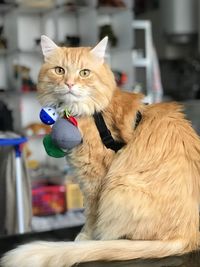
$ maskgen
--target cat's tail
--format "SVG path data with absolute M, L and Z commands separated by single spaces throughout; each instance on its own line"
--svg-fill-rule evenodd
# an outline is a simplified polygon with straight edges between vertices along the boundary
M 185 242 L 180 240 L 168 241 L 141 241 L 119 240 L 114 241 L 90 241 L 68 242 L 36 242 L 20 246 L 17 248 L 9 252 L 1 259 L 1 267 L 14 267 L 18 266 L 23 267 L 37 266 L 38 267 L 62 267 L 60 266 L 68 267 L 80 262 L 101 261 L 118 261 L 142 258 L 159 258 L 174 255 L 180 255 L 187 251 L 187 247 Z

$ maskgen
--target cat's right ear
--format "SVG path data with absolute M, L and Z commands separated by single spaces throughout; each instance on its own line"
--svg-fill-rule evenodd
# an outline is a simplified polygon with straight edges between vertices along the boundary
M 46 58 L 57 48 L 59 47 L 51 40 L 51 39 L 44 35 L 42 35 L 41 38 L 41 46 L 44 57 L 45 58 Z

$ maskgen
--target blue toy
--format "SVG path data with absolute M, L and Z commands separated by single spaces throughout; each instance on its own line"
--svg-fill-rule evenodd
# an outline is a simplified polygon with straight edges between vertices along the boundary
M 41 121 L 45 124 L 50 125 L 54 124 L 56 120 L 57 120 L 59 116 L 56 110 L 57 109 L 55 109 L 51 107 L 45 107 L 41 109 L 40 113 L 40 117 Z

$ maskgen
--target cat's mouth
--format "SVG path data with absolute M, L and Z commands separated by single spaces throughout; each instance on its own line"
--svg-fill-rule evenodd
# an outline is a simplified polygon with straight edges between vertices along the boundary
M 57 94 L 60 95 L 61 97 L 65 96 L 66 97 L 70 97 L 83 98 L 84 96 L 80 94 L 74 92 L 70 90 L 71 91 L 63 92 L 59 93 L 61 94 Z
M 56 96 L 58 100 L 63 102 L 67 104 L 71 104 L 81 102 L 87 97 L 83 94 L 79 94 L 81 93 L 74 92 L 71 90 L 69 91 L 62 91 L 58 93 L 57 91 Z
M 81 90 L 81 89 L 77 87 L 69 89 L 65 87 L 63 88 L 56 88 L 54 91 L 56 95 L 59 99 L 61 98 L 70 101 L 78 101 L 82 100 L 88 96 L 88 94 L 86 90 Z
M 57 87 L 54 89 L 55 93 L 59 95 L 60 94 L 61 95 L 65 95 L 69 94 L 76 95 L 75 90 L 74 88 L 70 88 L 70 89 L 66 86 L 67 87 L 63 86 L 65 87 L 58 87 L 60 86 Z
M 74 92 L 70 91 L 64 91 L 66 92 L 62 91 L 60 92 L 56 92 L 57 95 L 62 95 L 63 96 L 68 95 L 72 95 L 77 96 Z

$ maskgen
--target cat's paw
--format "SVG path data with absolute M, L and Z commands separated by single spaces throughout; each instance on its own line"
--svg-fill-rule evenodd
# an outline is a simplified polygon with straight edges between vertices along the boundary
M 82 241 L 91 240 L 92 239 L 90 235 L 88 233 L 84 232 L 81 232 L 76 236 L 75 241 Z
M 35 243 L 25 244 L 27 245 L 22 245 L 6 253 L 3 257 L 0 262 L 0 266 L 3 267 L 53 267 L 58 266 L 69 267 L 73 265 L 74 264 L 69 261 L 70 257 L 67 257 L 67 262 L 66 259 L 66 253 L 64 259 L 62 257 L 61 253 L 63 247 L 61 243 L 49 242 L 33 242 Z

